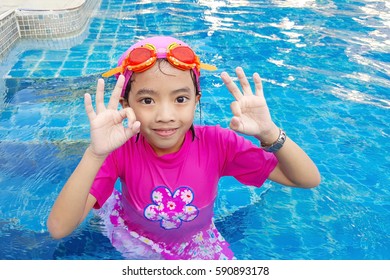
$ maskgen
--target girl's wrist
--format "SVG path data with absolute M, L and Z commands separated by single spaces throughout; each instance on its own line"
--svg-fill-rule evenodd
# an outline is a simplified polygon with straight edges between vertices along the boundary
M 264 146 L 268 146 L 273 144 L 278 138 L 280 134 L 280 129 L 274 123 L 271 128 L 267 130 L 262 132 L 260 135 L 255 136 L 261 143 Z
M 263 143 L 261 143 L 261 148 L 266 151 L 269 152 L 274 153 L 280 150 L 283 146 L 287 138 L 286 134 L 283 130 L 279 128 L 279 135 L 276 141 L 271 144 Z
M 99 161 L 97 162 L 102 162 L 106 159 L 108 155 L 100 155 L 94 152 L 93 148 L 90 146 L 88 146 L 85 152 L 85 155 L 88 156 L 94 160 Z

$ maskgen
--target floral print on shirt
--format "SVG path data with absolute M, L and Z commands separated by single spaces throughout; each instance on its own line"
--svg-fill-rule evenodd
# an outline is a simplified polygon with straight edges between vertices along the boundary
M 152 192 L 152 196 L 151 198 L 154 203 L 147 206 L 144 210 L 144 215 L 146 219 L 153 221 L 160 221 L 160 226 L 167 230 L 180 228 L 183 221 L 188 222 L 194 220 L 198 216 L 199 212 L 198 208 L 196 206 L 189 204 L 193 201 L 194 197 L 193 191 L 188 187 L 181 187 L 177 189 L 172 193 L 166 186 L 161 186 L 156 188 Z
M 178 260 L 194 259 L 211 260 L 218 260 L 235 259 L 234 255 L 230 248 L 228 243 L 218 231 L 211 219 L 210 224 L 195 234 L 186 236 L 185 240 L 177 243 L 173 242 L 168 244 L 157 240 L 154 238 L 143 236 L 134 229 L 129 229 L 127 221 L 123 220 L 124 214 L 124 210 L 122 206 L 122 193 L 114 189 L 114 192 L 106 202 L 101 209 L 97 210 L 98 215 L 102 218 L 105 229 L 103 232 L 110 240 L 113 246 L 127 259 L 155 259 Z

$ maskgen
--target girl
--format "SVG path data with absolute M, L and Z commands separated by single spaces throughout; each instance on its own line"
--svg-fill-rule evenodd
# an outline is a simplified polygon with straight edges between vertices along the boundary
M 235 99 L 231 106 L 233 117 L 228 130 L 217 126 L 193 126 L 196 105 L 201 97 L 199 81 L 200 69 L 214 70 L 213 66 L 201 63 L 199 59 L 187 44 L 175 38 L 160 36 L 143 40 L 130 47 L 119 60 L 118 67 L 107 72 L 103 76 L 117 75 L 118 79 L 107 108 L 104 103 L 104 81 L 99 79 L 96 92 L 96 112 L 93 108 L 90 94 L 85 94 L 85 107 L 90 123 L 91 141 L 79 164 L 64 186 L 57 199 L 48 218 L 48 228 L 53 238 L 61 238 L 71 233 L 84 219 L 93 207 L 98 209 L 106 227 L 106 234 L 116 248 L 127 258 L 138 258 L 143 255 L 147 258 L 182 259 L 234 259 L 233 252 L 213 224 L 213 209 L 219 179 L 223 176 L 233 176 L 242 183 L 259 187 L 268 179 L 289 186 L 308 188 L 317 186 L 320 182 L 320 175 L 314 163 L 272 120 L 264 96 L 260 77 L 257 73 L 253 75 L 255 90 L 254 95 L 242 69 L 237 67 L 236 72 L 242 92 L 227 73 L 222 73 L 221 78 Z M 261 147 L 255 145 L 235 132 L 252 136 L 259 140 Z M 121 193 L 113 187 L 118 177 L 121 182 Z M 118 103 L 122 104 L 122 109 L 118 110 Z M 127 118 L 127 126 L 122 125 Z

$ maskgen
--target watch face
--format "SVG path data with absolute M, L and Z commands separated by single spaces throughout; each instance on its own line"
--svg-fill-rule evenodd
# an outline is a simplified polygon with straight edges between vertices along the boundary
M 265 151 L 271 152 L 275 152 L 279 150 L 283 145 L 286 140 L 286 135 L 284 131 L 282 129 L 280 132 L 279 138 L 278 138 L 276 143 L 267 148 L 265 148 Z
M 275 152 L 279 150 L 283 145 L 283 143 L 279 143 L 279 142 L 275 144 L 271 147 L 269 149 L 270 152 Z

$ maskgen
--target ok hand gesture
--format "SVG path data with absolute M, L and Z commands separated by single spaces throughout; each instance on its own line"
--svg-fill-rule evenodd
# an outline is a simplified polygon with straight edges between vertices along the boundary
M 234 116 L 232 118 L 230 124 L 230 128 L 238 132 L 248 135 L 254 136 L 264 143 L 273 143 L 278 138 L 279 130 L 272 120 L 266 101 L 264 97 L 262 84 L 260 76 L 256 73 L 253 75 L 253 79 L 255 87 L 255 94 L 253 94 L 251 87 L 243 70 L 241 67 L 236 67 L 236 73 L 242 89 L 242 92 L 239 88 L 233 81 L 231 77 L 225 72 L 221 73 L 221 77 L 226 86 L 235 99 L 235 101 L 231 103 L 231 109 Z
M 140 129 L 140 122 L 136 120 L 136 116 L 130 107 L 118 110 L 118 105 L 124 82 L 124 76 L 121 75 L 118 80 L 109 101 L 107 108 L 104 103 L 104 80 L 99 78 L 96 93 L 96 113 L 94 110 L 90 94 L 85 94 L 84 99 L 85 108 L 90 122 L 91 149 L 96 156 L 106 156 L 111 152 L 122 145 L 134 135 L 138 133 Z M 128 122 L 127 128 L 123 126 L 123 120 L 127 118 Z

